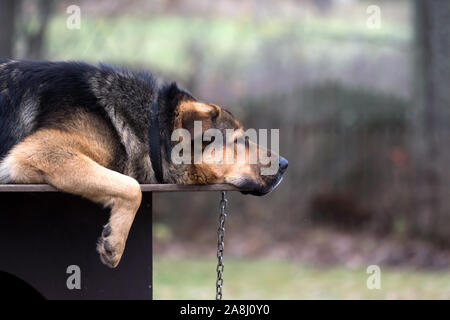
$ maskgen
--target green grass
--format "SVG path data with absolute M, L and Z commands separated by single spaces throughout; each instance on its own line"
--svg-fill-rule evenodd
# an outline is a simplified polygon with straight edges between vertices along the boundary
M 87 15 L 82 18 L 81 29 L 70 30 L 66 29 L 66 16 L 57 16 L 51 21 L 47 38 L 48 57 L 57 60 L 85 60 L 93 62 L 102 61 L 135 65 L 155 66 L 159 69 L 178 74 L 189 72 L 195 65 L 197 57 L 192 55 L 192 50 L 202 51 L 203 57 L 202 63 L 211 64 L 230 62 L 230 67 L 240 70 L 242 66 L 252 64 L 259 55 L 268 48 L 277 48 L 278 54 L 296 59 L 303 58 L 315 59 L 319 52 L 336 51 L 335 57 L 344 57 L 359 49 L 363 43 L 370 54 L 373 50 L 373 45 L 385 43 L 407 43 L 410 38 L 410 30 L 404 26 L 385 22 L 380 30 L 369 30 L 362 21 L 335 19 L 311 18 L 306 20 L 282 19 L 273 18 L 269 20 L 235 19 L 215 17 L 210 18 L 202 17 L 159 16 L 141 17 L 132 16 L 110 17 L 92 17 Z
M 242 260 L 227 258 L 225 262 L 224 299 L 450 299 L 450 272 L 436 271 L 419 271 L 404 269 L 381 268 L 381 290 L 369 290 L 366 286 L 366 281 L 369 275 L 365 272 L 365 268 L 353 269 L 342 267 L 316 268 L 292 262 L 265 260 Z M 154 299 L 213 299 L 215 295 L 215 260 L 202 258 L 194 259 L 181 259 L 163 258 L 156 256 L 154 262 Z

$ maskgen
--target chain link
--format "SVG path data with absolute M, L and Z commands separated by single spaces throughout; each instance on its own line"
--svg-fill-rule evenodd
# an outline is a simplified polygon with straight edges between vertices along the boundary
M 216 290 L 216 300 L 222 300 L 223 278 L 224 267 L 223 260 L 224 243 L 225 229 L 225 225 L 227 214 L 225 211 L 227 207 L 226 191 L 221 192 L 222 196 L 220 202 L 220 206 L 219 227 L 217 233 L 218 233 L 217 252 L 217 257 L 218 261 L 216 271 L 217 271 Z

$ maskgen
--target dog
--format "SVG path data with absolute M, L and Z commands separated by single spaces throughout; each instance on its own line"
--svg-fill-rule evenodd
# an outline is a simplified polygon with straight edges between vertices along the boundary
M 207 184 L 224 183 L 231 184 L 253 195 L 263 195 L 274 189 L 279 183 L 288 165 L 288 161 L 280 156 L 276 172 L 271 175 L 261 175 L 260 170 L 264 165 L 260 163 L 252 164 L 248 161 L 238 164 L 183 163 L 178 164 L 171 162 L 171 152 L 175 142 L 171 139 L 173 131 L 181 129 L 193 134 L 196 120 L 202 122 L 202 132 L 208 129 L 215 129 L 223 132 L 228 129 L 234 129 L 234 140 L 223 147 L 227 151 L 235 152 L 235 146 L 244 134 L 243 126 L 230 112 L 214 104 L 199 101 L 186 90 L 181 89 L 175 82 L 164 82 L 147 72 L 129 70 L 102 64 L 95 66 L 80 62 L 61 62 L 0 60 L 0 183 L 47 183 L 64 192 L 81 196 L 111 209 L 110 217 L 99 238 L 97 248 L 101 261 L 106 265 L 113 268 L 117 266 L 122 256 L 130 228 L 141 202 L 140 183 Z M 245 150 L 249 150 L 251 142 L 245 139 Z

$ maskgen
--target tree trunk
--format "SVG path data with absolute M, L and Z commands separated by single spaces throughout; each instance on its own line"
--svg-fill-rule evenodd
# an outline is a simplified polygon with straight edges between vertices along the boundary
M 412 145 L 414 153 L 416 176 L 414 189 L 412 214 L 415 221 L 415 231 L 435 240 L 450 242 L 450 171 L 448 167 L 450 163 L 450 24 L 450 0 L 416 0 L 415 4 L 416 14 L 416 21 L 415 25 L 417 53 L 416 60 L 416 93 L 413 116 L 415 133 Z
M 45 36 L 50 18 L 53 10 L 54 2 L 53 0 L 37 0 L 37 6 L 38 28 L 33 32 L 28 33 L 26 36 L 27 47 L 27 51 L 25 55 L 28 59 L 37 60 L 43 59 L 45 55 L 45 50 L 44 46 Z
M 13 58 L 13 44 L 14 36 L 15 14 L 15 3 L 18 1 L 12 0 L 0 0 L 0 58 Z

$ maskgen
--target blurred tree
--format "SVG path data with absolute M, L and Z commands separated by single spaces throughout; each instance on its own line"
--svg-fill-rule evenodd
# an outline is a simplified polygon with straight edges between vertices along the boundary
M 331 0 L 314 0 L 314 2 L 313 2 L 316 8 L 322 13 L 327 13 L 330 11 L 333 4 L 333 1 Z
M 45 54 L 45 47 L 44 45 L 45 35 L 51 15 L 53 11 L 54 4 L 54 0 L 39 0 L 34 3 L 35 7 L 29 14 L 25 13 L 27 10 L 22 10 L 23 14 L 20 16 L 22 29 L 20 31 L 25 43 L 25 47 L 24 58 L 38 60 L 44 58 Z M 27 1 L 23 1 L 23 6 L 30 5 Z M 29 22 L 31 21 L 35 22 L 31 28 Z M 33 19 L 27 15 L 33 15 Z
M 415 24 L 416 34 L 417 55 L 416 66 L 416 98 L 414 106 L 414 112 L 415 138 L 412 145 L 415 159 L 416 179 L 413 197 L 414 201 L 414 207 L 412 211 L 415 215 L 416 231 L 434 239 L 450 241 L 450 199 L 448 190 L 450 183 L 450 171 L 447 167 L 450 163 L 450 92 L 449 88 L 450 82 L 450 0 L 415 0 L 416 18 Z
M 15 25 L 15 9 L 17 1 L 11 0 L 0 0 L 0 58 L 11 58 L 13 55 L 14 25 Z

